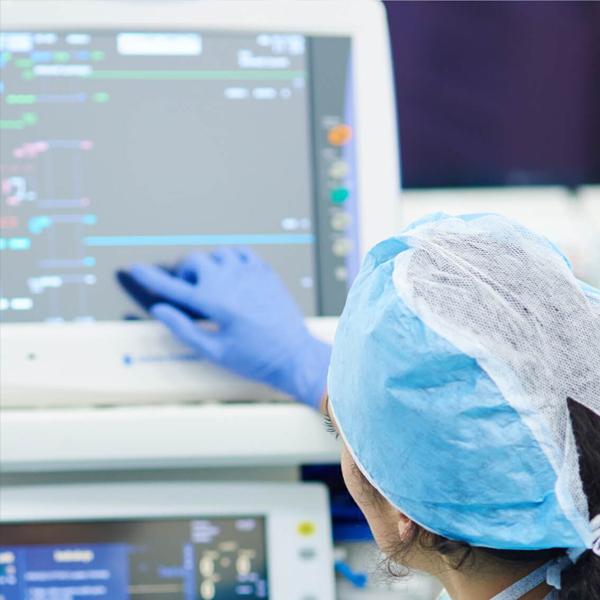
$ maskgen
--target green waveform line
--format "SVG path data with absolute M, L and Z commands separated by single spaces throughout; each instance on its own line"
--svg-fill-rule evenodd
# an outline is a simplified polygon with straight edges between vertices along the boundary
M 69 52 L 63 51 L 57 51 L 59 52 L 54 52 L 53 57 L 55 62 L 64 63 L 69 62 L 71 56 Z
M 14 61 L 15 66 L 19 68 L 30 68 L 34 65 L 33 60 L 32 60 L 28 58 L 19 58 Z
M 4 120 L 0 120 L 0 130 L 18 130 L 22 129 L 26 127 L 35 125 L 38 121 L 38 115 L 35 113 L 28 112 L 22 114 L 20 119 Z
M 38 121 L 39 116 L 35 113 L 28 112 L 21 115 L 21 119 L 25 125 L 35 125 Z
M 35 94 L 8 94 L 5 98 L 5 103 L 9 105 L 32 105 L 38 103 L 38 96 Z M 92 95 L 92 101 L 99 103 L 107 103 L 110 99 L 110 95 L 105 92 L 97 92 Z M 73 96 L 77 96 L 77 94 L 73 94 Z M 64 96 L 69 96 L 68 94 Z
M 163 80 L 236 80 L 240 81 L 249 80 L 290 80 L 307 77 L 305 71 L 280 70 L 159 70 L 96 70 L 85 76 L 94 79 L 102 79 Z
M 101 103 L 105 103 L 109 101 L 110 100 L 110 96 L 108 93 L 104 92 L 97 92 L 93 94 L 92 98 L 94 102 Z
M 26 124 L 21 120 L 0 120 L 0 130 L 18 130 L 23 128 Z
M 36 95 L 32 94 L 8 94 L 5 99 L 6 104 L 15 105 L 15 104 L 26 105 L 35 104 L 37 99 Z

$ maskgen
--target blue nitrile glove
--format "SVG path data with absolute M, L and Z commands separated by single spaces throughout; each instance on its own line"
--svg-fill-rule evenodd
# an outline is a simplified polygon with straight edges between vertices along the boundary
M 325 390 L 331 347 L 311 335 L 305 326 L 303 318 L 295 303 L 274 271 L 249 249 L 225 248 L 209 253 L 194 253 L 182 261 L 172 274 L 157 266 L 136 265 L 128 272 L 142 287 L 165 300 L 151 307 L 149 312 L 168 327 L 176 337 L 196 351 L 199 356 L 249 379 L 268 384 L 313 407 L 317 407 Z M 174 305 L 185 308 L 194 314 L 203 315 L 217 326 L 216 330 L 207 329 Z

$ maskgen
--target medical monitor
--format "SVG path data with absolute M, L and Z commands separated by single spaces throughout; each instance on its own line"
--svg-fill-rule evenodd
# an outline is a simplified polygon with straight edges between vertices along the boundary
M 171 32 L 82 30 L 2 34 L 4 103 L 2 157 L 3 173 L 2 315 L 5 322 L 30 322 L 119 320 L 144 315 L 118 288 L 115 272 L 137 262 L 173 264 L 191 250 L 204 250 L 223 245 L 251 246 L 278 271 L 307 316 L 339 314 L 358 263 L 353 100 L 350 38 L 252 32 Z
M 393 232 L 397 176 L 393 108 L 384 12 L 378 2 L 259 2 L 27 1 L 6 2 L 0 41 L 2 85 L 1 203 L 2 211 L 0 314 L 7 358 L 21 390 L 46 372 L 60 389 L 56 367 L 48 363 L 48 344 L 57 343 L 53 353 L 62 365 L 81 356 L 81 342 L 95 343 L 96 365 L 110 380 L 119 367 L 131 373 L 136 362 L 154 362 L 154 371 L 169 369 L 170 360 L 189 363 L 189 355 L 172 349 L 166 355 L 148 338 L 161 334 L 154 323 L 131 323 L 148 317 L 120 288 L 115 273 L 137 262 L 172 266 L 188 252 L 232 245 L 249 247 L 273 266 L 316 329 L 325 332 L 325 317 L 338 317 L 365 250 Z M 139 390 L 138 384 L 123 377 L 124 392 Z M 191 372 L 198 365 L 177 366 Z
M 163 600 L 264 600 L 280 598 L 298 598 L 333 599 L 333 563 L 326 491 L 321 487 L 299 484 L 163 484 L 72 485 L 8 488 L 2 497 L 6 507 L 0 521 L 0 596 L 5 600 L 67 600 L 84 597 L 111 600 L 133 600 L 153 597 Z M 110 502 L 101 501 L 109 494 Z

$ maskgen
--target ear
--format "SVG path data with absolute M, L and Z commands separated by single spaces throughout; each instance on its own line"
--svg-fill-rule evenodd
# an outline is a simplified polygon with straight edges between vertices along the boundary
M 397 513 L 398 522 L 397 524 L 399 536 L 402 541 L 406 540 L 411 528 L 412 522 L 407 516 L 400 512 Z

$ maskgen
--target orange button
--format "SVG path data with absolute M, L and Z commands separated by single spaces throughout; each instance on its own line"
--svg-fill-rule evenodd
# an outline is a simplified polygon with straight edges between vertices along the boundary
M 351 140 L 352 136 L 352 129 L 349 125 L 341 124 L 333 127 L 328 131 L 328 139 L 329 143 L 335 146 L 339 146 L 347 144 Z

